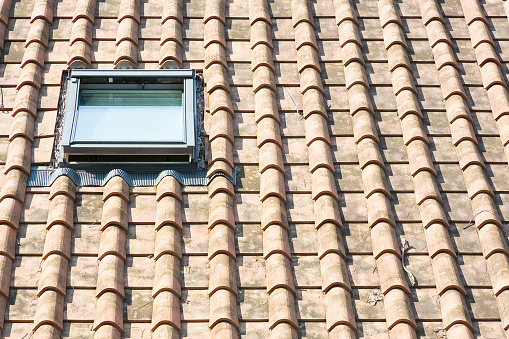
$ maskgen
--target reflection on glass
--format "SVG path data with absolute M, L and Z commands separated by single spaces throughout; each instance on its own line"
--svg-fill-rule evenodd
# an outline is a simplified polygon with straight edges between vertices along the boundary
M 74 141 L 137 142 L 183 142 L 184 126 L 182 100 L 183 94 L 181 90 L 82 90 L 80 94 L 77 121 L 74 133 Z

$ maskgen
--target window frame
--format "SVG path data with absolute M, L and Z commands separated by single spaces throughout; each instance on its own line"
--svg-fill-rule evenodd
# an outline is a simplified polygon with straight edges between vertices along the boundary
M 69 72 L 67 87 L 65 110 L 61 141 L 59 162 L 65 164 L 73 164 L 68 161 L 70 155 L 99 155 L 104 156 L 113 155 L 189 155 L 189 163 L 197 158 L 196 138 L 197 134 L 196 127 L 196 97 L 195 70 L 188 69 L 142 70 L 94 70 L 74 69 Z M 126 89 L 139 88 L 140 84 L 124 84 L 112 83 L 114 78 L 146 79 L 153 78 L 169 78 L 182 79 L 182 84 L 144 84 L 143 89 L 182 89 L 183 93 L 182 103 L 183 107 L 183 138 L 182 142 L 168 142 L 164 141 L 156 142 L 131 141 L 123 142 L 99 141 L 86 142 L 73 140 L 74 134 L 77 124 L 79 97 L 81 89 Z M 108 83 L 92 84 L 81 84 L 81 80 L 85 78 L 99 78 L 108 79 Z

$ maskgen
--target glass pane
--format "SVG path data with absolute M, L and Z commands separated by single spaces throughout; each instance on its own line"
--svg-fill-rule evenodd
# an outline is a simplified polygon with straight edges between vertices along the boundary
M 77 121 L 74 136 L 74 141 L 137 142 L 183 142 L 184 125 L 182 101 L 182 90 L 81 90 L 80 96 Z

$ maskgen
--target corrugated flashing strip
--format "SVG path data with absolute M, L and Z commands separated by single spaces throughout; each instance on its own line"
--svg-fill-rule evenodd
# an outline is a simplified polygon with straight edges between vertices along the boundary
M 205 186 L 209 184 L 212 179 L 218 176 L 223 176 L 230 180 L 236 186 L 236 168 L 233 169 L 233 178 L 229 178 L 225 173 L 219 172 L 214 173 L 210 178 L 206 178 L 206 170 L 185 171 L 165 170 L 158 172 L 143 172 L 139 171 L 133 172 L 129 172 L 119 169 L 115 169 L 108 171 L 91 171 L 75 170 L 68 168 L 60 168 L 58 169 L 31 169 L 27 183 L 28 187 L 50 187 L 56 179 L 61 176 L 66 176 L 70 178 L 76 186 L 104 186 L 109 180 L 115 176 L 120 176 L 131 186 L 156 186 L 165 176 L 172 176 L 183 185 L 188 186 Z

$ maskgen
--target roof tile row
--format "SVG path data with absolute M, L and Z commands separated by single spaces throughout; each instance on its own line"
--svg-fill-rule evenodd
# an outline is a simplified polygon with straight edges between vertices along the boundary
M 274 72 L 272 35 L 270 15 L 268 9 L 268 3 L 264 0 L 252 0 L 250 4 L 250 15 L 251 67 L 253 78 L 252 88 L 255 100 L 255 117 L 257 129 L 257 146 L 259 150 L 260 193 L 259 197 L 262 203 L 261 215 L 263 234 L 263 256 L 265 260 L 266 280 L 269 308 L 268 312 L 270 337 L 275 339 L 279 335 L 290 338 L 296 337 L 298 325 L 294 298 L 295 290 L 293 275 L 290 259 L 291 254 L 289 241 L 288 224 L 285 205 L 286 201 L 286 192 L 282 156 L 279 113 L 277 108 L 276 93 L 276 86 Z
M 51 190 L 49 213 L 46 229 L 47 229 L 41 266 L 41 273 L 38 283 L 38 295 L 37 307 L 34 319 L 34 324 L 33 331 L 36 336 L 45 337 L 48 332 L 58 336 L 63 327 L 64 299 L 66 292 L 68 264 L 71 250 L 70 246 L 71 240 L 71 232 L 74 226 L 73 219 L 74 215 L 73 210 L 75 187 L 71 180 L 67 177 L 60 177 L 55 181 Z
M 140 22 L 140 0 L 122 0 L 120 4 L 118 18 L 118 26 L 116 40 L 116 48 L 114 65 L 116 69 L 137 68 L 138 42 L 138 26 Z
M 160 68 L 182 68 L 182 45 L 183 47 L 182 30 L 183 17 L 182 8 L 182 0 L 172 0 L 164 2 L 163 6 L 163 11 L 161 21 L 161 39 L 160 46 L 161 44 L 159 63 Z
M 474 212 L 473 220 L 478 228 L 481 244 L 498 240 L 499 249 L 490 248 L 488 253 L 483 247 L 483 253 L 487 261 L 488 268 L 498 264 L 503 272 L 502 266 L 508 262 L 508 258 L 505 252 L 506 246 L 500 237 L 500 219 L 494 205 L 493 194 L 485 172 L 485 165 L 480 155 L 476 136 L 473 130 L 465 93 L 460 78 L 457 65 L 455 60 L 450 60 L 448 64 L 441 67 L 437 66 L 443 97 L 446 103 L 453 143 L 457 150 L 458 157 Z M 492 44 L 491 38 L 484 22 L 481 10 L 477 1 L 461 1 L 467 24 L 476 28 L 476 32 L 470 29 L 472 44 L 474 48 L 483 43 Z M 492 275 L 493 271 L 488 269 L 491 279 L 495 294 L 500 295 L 509 286 L 500 276 Z M 432 30 L 440 28 L 445 32 L 445 26 L 442 19 L 432 19 L 426 23 L 426 29 L 428 33 Z M 462 321 L 461 313 L 452 318 L 444 316 L 447 330 L 456 323 Z M 505 330 L 509 327 L 506 311 L 499 308 Z M 485 81 L 491 75 L 481 68 L 484 85 L 491 84 L 493 80 Z M 429 0 L 431 6 L 437 6 L 434 0 Z M 463 322 L 471 327 L 471 323 L 466 323 L 463 316 Z M 440 288 L 439 281 L 437 279 L 437 288 Z M 455 276 L 449 272 L 450 278 Z M 488 232 L 481 230 L 486 227 Z M 447 294 L 452 298 L 452 292 Z M 447 44 L 451 44 L 447 37 Z M 505 294 L 501 299 L 506 298 Z M 456 310 L 460 304 L 458 302 Z
M 315 226 L 317 230 L 318 252 L 322 282 L 322 290 L 325 294 L 326 327 L 331 336 L 336 332 L 341 332 L 345 337 L 354 338 L 356 328 L 355 318 L 351 305 L 351 290 L 345 262 L 345 253 L 342 241 L 341 220 L 338 203 L 338 195 L 332 159 L 330 135 L 327 126 L 327 113 L 325 105 L 324 94 L 318 57 L 318 47 L 315 35 L 313 18 L 309 1 L 292 1 L 292 20 L 295 30 L 298 70 L 300 74 L 301 93 L 303 93 L 306 144 L 308 149 L 311 178 L 311 185 L 313 205 L 315 217 Z M 358 58 L 360 53 L 351 53 L 353 59 Z
M 34 7 L 27 36 L 19 80 L 16 87 L 17 91 L 13 112 L 14 122 L 11 127 L 5 170 L 5 175 L 0 198 L 0 207 L 1 213 L 0 220 L 4 234 L 10 239 L 14 238 L 19 223 L 26 186 L 27 175 L 30 168 L 37 102 L 44 64 L 44 58 L 53 16 L 53 7 L 54 1 L 37 0 Z M 43 275 L 40 280 L 38 305 L 35 318 L 35 329 L 40 328 L 40 333 L 49 333 L 60 330 L 63 324 L 63 296 L 65 292 L 65 279 L 67 275 L 67 257 L 60 254 L 58 250 L 65 251 L 66 247 L 48 244 L 48 249 L 43 266 Z M 13 247 L 5 243 L 4 250 L 0 256 L 0 304 L 5 305 L 9 292 L 11 271 L 14 255 Z M 51 217 L 62 218 L 69 222 L 67 203 L 60 198 L 64 195 L 53 197 L 51 204 L 59 206 Z M 48 220 L 49 231 L 64 236 L 66 232 L 58 232 L 59 225 L 51 224 L 52 220 Z M 2 1 L 2 13 L 7 14 L 10 9 L 11 1 Z M 5 308 L 1 308 L 2 327 Z M 52 253 L 51 247 L 55 248 L 56 252 Z M 72 228 L 72 215 L 70 220 Z M 0 26 L 5 27 L 1 22 Z
M 364 65 L 357 61 L 351 61 L 345 68 L 345 75 L 350 74 L 346 80 L 346 86 L 349 92 L 350 111 L 353 117 L 354 129 L 354 137 L 357 145 L 359 164 L 362 170 L 368 217 L 368 225 L 371 229 L 371 234 L 373 241 L 373 252 L 380 277 L 381 290 L 384 296 L 387 326 L 392 335 L 398 333 L 399 337 L 415 337 L 415 320 L 410 305 L 409 290 L 400 260 L 400 254 L 394 229 L 395 224 L 385 182 L 384 161 L 381 156 L 378 144 L 379 140 L 373 118 L 374 113 L 368 92 L 369 86 Z M 352 13 L 352 18 L 337 18 L 340 44 L 342 50 L 350 44 L 361 45 L 358 24 L 354 18 L 353 8 L 348 12 Z M 386 7 L 392 3 L 379 2 L 387 20 L 382 23 L 384 27 L 384 45 L 389 48 L 402 39 L 402 31 L 398 25 L 389 23 L 398 15 L 391 16 L 391 12 L 395 13 L 395 9 Z M 352 5 L 347 1 L 337 1 L 336 7 L 339 3 L 343 6 Z M 406 85 L 404 81 L 407 77 L 402 78 L 397 74 L 395 79 Z M 395 92 L 401 92 L 405 86 L 395 87 Z
M 108 181 L 104 188 L 103 197 L 104 202 L 101 225 L 102 232 L 99 250 L 98 261 L 98 272 L 96 288 L 96 310 L 93 329 L 95 332 L 95 336 L 102 337 L 107 333 L 113 337 L 119 337 L 123 328 L 123 318 L 124 276 L 125 247 L 127 224 L 127 201 L 129 194 L 129 187 L 123 178 L 116 176 Z
M 69 57 L 67 63 L 70 68 L 90 68 L 91 62 L 92 32 L 93 28 L 96 0 L 81 0 L 77 2 L 72 21 L 73 22 L 70 41 Z
M 480 70 L 483 86 L 487 91 L 490 104 L 506 154 L 506 158 L 509 157 L 509 151 L 507 148 L 509 141 L 509 130 L 507 127 L 509 124 L 509 95 L 507 89 L 507 85 L 503 77 L 498 56 L 488 27 L 488 23 L 478 3 L 476 2 L 468 1 L 461 3 L 465 11 L 472 11 L 465 15 L 465 19 L 468 27 L 476 57 Z
M 209 327 L 213 338 L 237 338 L 238 319 L 237 308 L 237 280 L 235 272 L 235 259 L 236 254 L 234 240 L 235 218 L 233 212 L 233 188 L 226 178 L 218 177 L 213 178 L 209 186 L 209 199 L 210 203 L 209 222 L 209 241 L 208 256 L 211 269 L 209 278 L 208 293 L 210 302 Z M 233 165 L 233 124 L 232 120 L 233 108 L 231 104 L 230 91 L 227 74 L 227 64 L 225 56 L 225 0 L 207 0 L 205 4 L 204 30 L 205 34 L 204 43 L 206 63 L 205 75 L 206 89 L 209 98 L 211 119 L 215 123 L 220 123 L 224 125 L 212 130 L 210 135 L 211 155 L 209 176 L 219 170 L 223 170 L 231 176 Z
M 174 177 L 166 177 L 158 184 L 156 198 L 157 202 L 156 215 L 156 232 L 154 256 L 155 266 L 154 282 L 151 296 L 154 298 L 152 324 L 151 329 L 155 337 L 160 338 L 166 337 L 175 338 L 180 337 L 181 322 L 180 309 L 181 285 L 180 271 L 182 255 L 181 242 L 182 219 L 181 200 L 181 186 Z
M 457 297 L 463 300 L 461 294 L 465 293 L 455 261 L 455 255 L 447 229 L 448 224 L 442 206 L 442 200 L 435 177 L 436 173 L 433 165 L 428 146 L 428 139 L 421 122 L 422 116 L 419 109 L 416 105 L 415 109 L 407 110 L 406 114 L 400 114 L 404 141 L 407 148 L 415 190 L 416 201 L 419 206 L 425 229 L 426 239 L 439 295 L 448 289 L 452 288 Z M 399 112 L 405 101 L 417 102 L 417 94 L 412 77 L 409 73 L 410 65 L 406 51 L 407 47 L 405 39 L 395 42 L 388 48 L 389 65 L 393 78 L 393 85 Z M 399 17 L 393 17 L 392 21 L 382 25 L 384 36 L 391 25 L 399 28 L 402 24 Z M 391 12 L 396 12 L 396 7 L 392 1 L 379 1 L 379 11 L 392 7 Z M 471 325 L 468 314 L 464 312 L 461 316 L 467 326 L 464 333 L 470 333 Z M 431 4 L 421 2 L 427 14 L 432 13 L 438 13 Z M 399 79 L 401 83 L 395 80 L 394 75 L 398 72 L 407 76 Z M 451 316 L 443 306 L 442 311 L 444 319 Z M 439 34 L 432 41 L 442 39 Z M 449 329 L 449 324 L 446 323 L 445 329 Z M 403 52 L 406 57 L 400 57 Z M 390 60 L 396 58 L 395 62 Z M 396 90 L 399 86 L 400 90 Z

